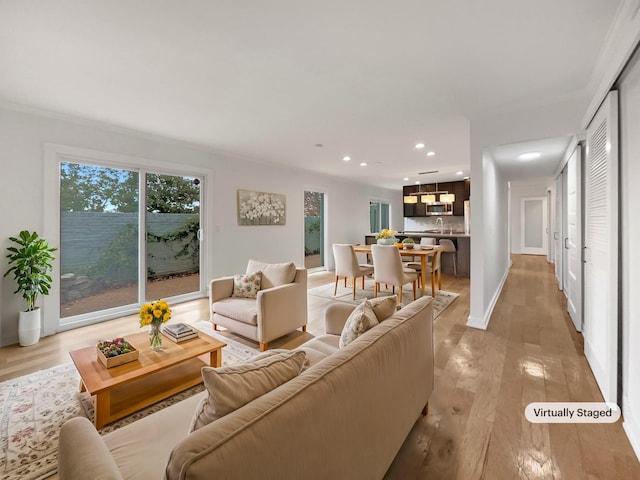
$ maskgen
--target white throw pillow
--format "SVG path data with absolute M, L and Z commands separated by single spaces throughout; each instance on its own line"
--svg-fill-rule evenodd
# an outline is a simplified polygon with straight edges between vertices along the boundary
M 396 313 L 397 303 L 397 296 L 393 295 L 391 296 L 380 297 L 368 300 L 377 318 L 378 322 L 382 322 L 384 320 L 388 318 Z
M 274 355 L 251 362 L 232 366 L 215 368 L 209 367 L 202 367 L 202 376 L 208 394 L 200 403 L 196 409 L 190 428 L 190 433 L 226 415 L 294 378 L 300 373 L 305 359 L 305 351 L 293 351 Z
M 267 289 L 291 283 L 294 281 L 296 273 L 296 267 L 293 262 L 285 263 L 278 263 L 270 264 L 250 259 L 248 262 L 246 274 L 261 271 L 262 273 L 262 289 Z
M 342 330 L 339 345 L 340 348 L 344 348 L 358 337 L 379 323 L 371 305 L 368 300 L 366 300 L 356 307 L 349 316 Z

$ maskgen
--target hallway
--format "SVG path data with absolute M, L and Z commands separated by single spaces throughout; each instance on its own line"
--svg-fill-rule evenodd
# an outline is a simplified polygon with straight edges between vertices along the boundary
M 525 405 L 535 401 L 603 401 L 583 353 L 582 336 L 576 332 L 566 312 L 564 296 L 557 288 L 552 266 L 542 256 L 514 255 L 512 267 L 486 332 L 466 327 L 466 318 L 444 314 L 434 322 L 436 379 L 428 417 L 418 421 L 387 474 L 388 479 L 427 478 L 468 480 L 481 478 L 492 479 L 640 479 L 640 465 L 619 422 L 615 424 L 531 424 L 524 417 Z

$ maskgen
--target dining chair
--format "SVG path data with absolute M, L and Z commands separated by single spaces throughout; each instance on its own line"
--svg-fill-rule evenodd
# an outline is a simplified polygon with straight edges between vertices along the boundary
M 437 279 L 438 289 L 441 289 L 441 268 L 440 257 L 441 253 L 440 249 L 436 249 L 433 254 L 430 256 L 426 266 L 426 271 L 431 277 L 431 283 L 432 297 L 435 297 L 435 285 Z M 407 268 L 414 269 L 418 275 L 418 279 L 420 280 L 422 271 L 421 263 L 417 263 L 411 262 L 407 264 Z
M 405 268 L 403 265 L 398 248 L 393 245 L 388 246 L 382 245 L 371 245 L 374 267 L 374 297 L 376 297 L 382 283 L 387 284 L 391 284 L 395 294 L 395 287 L 398 286 L 398 303 L 402 303 L 403 289 L 403 285 L 411 282 L 413 287 L 413 298 L 416 299 L 416 289 L 418 277 L 416 270 Z
M 349 244 L 332 244 L 335 262 L 335 279 L 334 296 L 336 295 L 339 278 L 344 277 L 345 288 L 347 285 L 347 278 L 353 279 L 353 298 L 355 301 L 356 295 L 356 279 L 362 277 L 362 288 L 364 291 L 365 283 L 365 276 L 369 275 L 375 271 L 373 266 L 366 264 L 359 264 L 353 246 Z
M 442 247 L 441 251 L 443 255 L 446 254 L 451 255 L 453 259 L 454 274 L 457 278 L 457 252 L 456 247 L 452 240 L 448 239 L 441 239 L 438 244 Z

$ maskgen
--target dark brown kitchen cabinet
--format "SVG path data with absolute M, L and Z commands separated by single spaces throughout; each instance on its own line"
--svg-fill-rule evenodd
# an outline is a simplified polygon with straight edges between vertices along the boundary
M 417 203 L 403 203 L 404 217 L 422 217 L 426 216 L 426 206 L 421 201 L 420 195 L 437 191 L 441 192 L 446 191 L 455 195 L 455 199 L 453 207 L 453 216 L 464 216 L 464 201 L 469 199 L 470 189 L 470 180 L 463 180 L 465 181 L 447 182 L 435 184 L 409 185 L 403 187 L 403 196 L 414 195 L 418 196 Z

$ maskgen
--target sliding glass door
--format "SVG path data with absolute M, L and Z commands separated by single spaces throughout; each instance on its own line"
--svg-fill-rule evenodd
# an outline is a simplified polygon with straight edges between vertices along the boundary
M 304 234 L 305 268 L 310 269 L 319 269 L 324 268 L 324 205 L 325 197 L 324 193 L 316 191 L 304 191 L 304 218 L 305 230 Z
M 153 174 L 146 174 L 146 300 L 150 301 L 200 290 L 200 276 L 199 272 L 200 262 L 200 182 L 199 178 Z
M 132 168 L 119 168 L 81 163 L 60 162 L 60 324 L 92 323 L 93 319 L 106 319 L 149 300 L 166 299 L 201 291 L 200 272 L 201 179 L 194 176 L 169 175 Z

